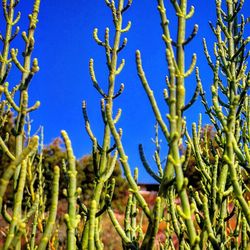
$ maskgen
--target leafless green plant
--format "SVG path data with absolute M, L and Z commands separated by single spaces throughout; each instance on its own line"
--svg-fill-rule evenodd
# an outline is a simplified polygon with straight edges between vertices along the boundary
M 214 56 L 210 55 L 206 40 L 203 41 L 205 55 L 213 77 L 211 88 L 212 97 L 211 104 L 206 96 L 196 64 L 196 54 L 192 55 L 190 67 L 185 66 L 185 54 L 186 48 L 198 32 L 198 25 L 195 25 L 191 34 L 187 37 L 186 32 L 187 21 L 194 15 L 194 6 L 187 10 L 188 0 L 170 0 L 169 5 L 177 16 L 177 40 L 172 38 L 169 18 L 165 0 L 157 1 L 165 48 L 167 67 L 166 87 L 162 92 L 167 107 L 163 116 L 164 107 L 160 107 L 153 91 L 157 87 L 148 83 L 143 67 L 140 51 L 136 51 L 137 72 L 148 99 L 156 120 L 154 141 L 155 145 L 154 160 L 159 172 L 155 173 L 148 162 L 142 145 L 138 146 L 142 163 L 146 170 L 159 184 L 159 190 L 153 207 L 148 205 L 138 186 L 138 169 L 132 174 L 127 154 L 122 142 L 122 129 L 117 127 L 121 114 L 121 108 L 115 113 L 114 100 L 122 94 L 124 87 L 123 82 L 116 93 L 115 81 L 125 66 L 124 58 L 118 65 L 121 53 L 127 44 L 127 38 L 122 39 L 124 34 L 130 30 L 131 21 L 124 28 L 123 17 L 132 5 L 132 0 L 104 0 L 113 17 L 114 33 L 106 27 L 104 39 L 99 38 L 97 27 L 92 34 L 95 42 L 104 49 L 108 71 L 106 86 L 99 82 L 94 65 L 94 59 L 90 59 L 89 66 L 90 76 L 94 87 L 101 96 L 100 108 L 103 124 L 103 136 L 99 141 L 94 132 L 95 124 L 88 119 L 86 100 L 82 105 L 86 131 L 92 143 L 92 156 L 95 176 L 93 191 L 90 200 L 85 205 L 82 201 L 81 190 L 77 181 L 76 161 L 70 139 L 65 130 L 61 132 L 65 145 L 67 157 L 63 167 L 68 179 L 68 185 L 64 192 L 68 202 L 68 210 L 64 217 L 66 225 L 66 249 L 104 249 L 102 235 L 102 214 L 107 213 L 122 243 L 123 249 L 136 249 L 147 250 L 156 249 L 156 241 L 160 223 L 165 222 L 165 242 L 159 242 L 160 249 L 243 249 L 249 249 L 250 210 L 248 201 L 249 187 L 250 135 L 250 99 L 249 95 L 250 75 L 247 65 L 249 53 L 248 48 L 250 37 L 245 37 L 244 30 L 250 19 L 245 19 L 241 13 L 245 0 L 216 0 L 216 24 L 210 26 L 215 37 Z M 57 236 L 54 232 L 56 222 L 59 187 L 59 167 L 55 166 L 50 210 L 46 213 L 46 197 L 43 191 L 44 185 L 44 170 L 42 162 L 43 134 L 31 136 L 29 113 L 37 109 L 41 103 L 37 102 L 29 108 L 28 90 L 32 79 L 39 69 L 37 59 L 32 57 L 35 41 L 34 36 L 38 18 L 40 0 L 34 0 L 33 8 L 27 33 L 22 32 L 25 48 L 23 54 L 23 61 L 20 61 L 18 50 L 11 47 L 11 42 L 19 33 L 18 23 L 21 13 L 16 13 L 19 0 L 2 0 L 5 29 L 5 34 L 0 36 L 0 40 L 3 44 L 0 59 L 0 130 L 6 124 L 10 111 L 14 114 L 16 120 L 11 136 L 15 137 L 15 152 L 8 148 L 9 133 L 0 138 L 0 147 L 11 161 L 0 180 L 0 210 L 3 218 L 9 225 L 3 249 L 21 249 L 23 240 L 27 249 L 47 249 L 51 238 L 51 247 L 55 247 L 54 241 Z M 116 184 L 112 174 L 119 158 L 128 183 L 130 192 L 124 214 L 124 222 L 122 226 L 115 215 L 112 198 Z M 216 147 L 209 136 L 208 126 L 204 128 L 202 136 L 202 122 L 201 115 L 198 124 L 192 124 L 192 134 L 189 133 L 184 114 L 195 102 L 199 95 L 209 118 L 215 129 L 214 138 Z M 185 171 L 192 156 L 194 160 L 194 166 L 200 175 L 200 188 L 195 189 L 185 176 Z M 186 102 L 186 80 L 195 71 L 196 77 L 192 99 Z M 4 197 L 8 185 L 13 185 L 14 193 L 12 212 L 4 202 Z M 20 71 L 20 81 L 16 83 L 7 83 L 12 64 Z M 162 162 L 160 156 L 159 129 L 169 147 Z M 146 232 L 141 228 L 144 217 L 148 222 Z M 184 140 L 186 146 L 185 153 L 181 152 L 180 147 Z M 26 204 L 23 197 L 27 192 Z M 32 218 L 33 225 L 27 225 Z M 39 233 L 40 239 L 35 238 Z
M 4 219 L 9 223 L 9 226 L 3 248 L 7 250 L 12 248 L 21 249 L 21 244 L 24 240 L 28 249 L 34 249 L 38 246 L 35 240 L 39 225 L 42 232 L 42 239 L 39 245 L 38 249 L 45 249 L 51 236 L 56 217 L 58 197 L 59 171 L 58 167 L 55 167 L 53 186 L 52 204 L 49 217 L 45 217 L 45 198 L 43 192 L 43 170 L 41 164 L 41 153 L 38 152 L 39 143 L 42 144 L 37 135 L 30 137 L 30 130 L 29 113 L 37 109 L 41 105 L 38 100 L 33 106 L 29 107 L 29 99 L 28 90 L 32 79 L 39 70 L 37 58 L 33 58 L 32 53 L 34 48 L 35 42 L 34 36 L 37 23 L 40 4 L 40 0 L 34 0 L 32 11 L 29 17 L 29 24 L 27 32 L 23 31 L 21 34 L 24 42 L 23 61 L 21 61 L 18 50 L 11 47 L 11 43 L 19 34 L 20 29 L 17 25 L 21 16 L 21 12 L 16 13 L 19 4 L 19 0 L 2 0 L 2 5 L 4 18 L 5 30 L 5 34 L 0 36 L 1 41 L 3 44 L 0 56 L 0 79 L 1 97 L 0 104 L 1 110 L 0 117 L 1 123 L 0 128 L 4 126 L 10 112 L 14 113 L 15 119 L 15 125 L 10 134 L 4 135 L 4 138 L 0 138 L 0 148 L 7 154 L 10 159 L 10 163 L 6 170 L 4 171 L 0 181 L 0 210 Z M 14 194 L 12 212 L 9 213 L 5 204 L 3 204 L 5 192 L 9 184 L 13 184 Z M 20 73 L 20 79 L 15 79 L 16 82 L 7 83 L 11 71 L 12 64 L 16 67 Z M 6 145 L 11 135 L 15 137 L 15 151 L 11 152 Z M 34 221 L 32 229 L 32 234 L 27 234 L 28 228 L 28 221 L 34 217 Z M 24 192 L 28 192 L 29 199 L 29 203 L 24 206 Z M 40 154 L 40 159 L 37 165 L 39 169 L 35 169 L 35 155 Z M 38 181 L 38 185 L 34 184 Z M 9 90 L 10 86 L 13 89 Z

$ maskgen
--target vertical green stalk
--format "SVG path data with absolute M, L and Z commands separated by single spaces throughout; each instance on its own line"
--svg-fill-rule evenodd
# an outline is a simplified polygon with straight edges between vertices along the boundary
M 221 64 L 226 75 L 227 85 L 227 93 L 226 91 L 228 102 L 228 117 L 221 115 L 217 101 L 214 102 L 216 112 L 225 132 L 225 148 L 223 157 L 224 163 L 222 170 L 219 177 L 219 183 L 218 183 L 220 192 L 219 195 L 221 201 L 222 199 L 227 180 L 228 171 L 229 169 L 230 176 L 236 197 L 239 201 L 248 222 L 250 222 L 250 216 L 249 207 L 242 195 L 242 191 L 239 182 L 239 177 L 236 168 L 238 159 L 235 156 L 236 153 L 234 145 L 238 139 L 235 130 L 239 117 L 237 114 L 238 107 L 240 99 L 240 82 L 244 81 L 243 77 L 245 69 L 243 65 L 244 61 L 244 58 L 241 64 L 235 55 L 242 56 L 238 52 L 237 41 L 236 37 L 241 36 L 237 26 L 237 15 L 239 11 L 236 9 L 236 5 L 230 1 L 226 1 L 227 7 L 227 11 L 226 15 L 228 19 L 227 22 L 227 27 L 223 22 L 222 17 L 221 0 L 216 0 L 216 8 L 218 23 L 216 36 L 218 41 L 217 45 L 218 47 L 218 54 L 221 61 Z M 218 99 L 218 91 L 215 84 L 215 87 L 212 91 L 215 98 Z M 222 45 L 226 43 L 222 39 L 221 33 L 223 33 L 227 42 L 227 51 Z M 219 73 L 214 71 L 217 79 L 217 87 L 218 89 L 219 77 Z M 222 220 L 226 215 L 221 212 Z M 227 206 L 224 201 L 223 207 Z M 244 46 L 245 41 L 244 41 L 242 46 Z M 233 60 L 230 58 L 236 58 Z M 239 74 L 236 74 L 237 70 Z M 224 207 L 223 211 L 225 211 Z
M 169 89 L 169 96 L 168 100 L 169 110 L 170 135 L 169 142 L 169 150 L 166 169 L 164 173 L 165 177 L 169 166 L 171 169 L 171 163 L 174 167 L 176 176 L 176 184 L 177 190 L 180 196 L 182 210 L 185 215 L 184 219 L 186 224 L 190 240 L 190 245 L 195 248 L 199 247 L 197 244 L 196 231 L 193 222 L 189 200 L 186 188 L 182 166 L 182 162 L 179 151 L 179 146 L 182 135 L 183 120 L 182 111 L 185 106 L 185 92 L 184 79 L 187 75 L 185 73 L 185 54 L 184 49 L 185 41 L 186 19 L 188 19 L 187 10 L 187 0 L 181 0 L 179 4 L 177 1 L 172 1 L 176 11 L 176 15 L 178 16 L 178 25 L 176 49 L 176 63 L 172 51 L 169 47 L 173 45 L 168 41 L 170 38 L 169 31 L 163 29 L 165 40 L 167 47 L 167 58 L 169 70 L 169 81 L 168 85 Z M 166 15 L 164 15 L 165 9 L 163 1 L 159 0 L 158 4 L 161 16 L 162 17 L 167 20 Z M 159 192 L 163 192 L 164 187 L 162 184 Z M 168 22 L 163 25 L 168 25 Z
M 77 189 L 77 173 L 76 168 L 75 157 L 72 149 L 71 142 L 65 130 L 61 132 L 65 145 L 66 145 L 67 155 L 69 164 L 69 168 L 67 172 L 69 179 L 68 187 L 67 191 L 68 207 L 68 212 L 64 217 L 66 222 L 67 228 L 67 249 L 70 250 L 75 250 L 76 248 L 76 228 L 78 223 L 80 219 L 80 215 L 76 215 L 76 211 L 77 203 L 76 205 L 77 192 L 76 187 Z
M 30 19 L 28 33 L 27 36 L 23 31 L 22 36 L 26 44 L 24 52 L 24 59 L 23 66 L 21 66 L 16 57 L 16 53 L 14 49 L 11 50 L 12 59 L 21 72 L 22 74 L 21 80 L 21 84 L 19 88 L 20 92 L 19 104 L 20 112 L 18 112 L 17 120 L 15 129 L 16 135 L 16 148 L 15 152 L 16 156 L 20 155 L 23 149 L 24 124 L 27 113 L 28 103 L 28 96 L 27 92 L 30 80 L 33 76 L 39 69 L 37 59 L 33 59 L 33 64 L 31 67 L 31 60 L 32 52 L 34 48 L 34 36 L 36 25 L 38 21 L 38 16 L 40 5 L 40 0 L 35 0 L 32 13 L 29 17 Z M 14 189 L 17 184 L 19 173 L 19 165 L 15 171 L 14 180 Z
M 14 6 L 15 0 L 10 0 L 9 7 L 7 10 L 7 0 L 2 0 L 2 4 L 4 12 L 5 22 L 6 20 L 6 27 L 5 36 L 3 42 L 4 43 L 2 52 L 0 58 L 1 65 L 0 68 L 0 80 L 1 82 L 6 73 L 6 67 L 8 63 L 9 60 L 8 60 L 10 44 L 12 35 L 12 29 L 15 22 L 13 22 L 14 16 Z M 19 17 L 17 20 L 18 21 Z
M 94 240 L 95 230 L 96 219 L 95 217 L 97 205 L 95 200 L 92 200 L 91 203 L 89 211 L 89 228 L 88 245 L 88 250 L 95 250 L 95 238 Z
M 124 170 L 125 175 L 127 179 L 131 189 L 137 200 L 140 206 L 143 210 L 143 211 L 149 220 L 151 219 L 151 212 L 148 206 L 148 205 L 142 195 L 140 194 L 139 189 L 131 174 L 130 167 L 128 162 L 128 158 L 125 153 L 121 140 L 120 136 L 115 127 L 115 125 L 108 105 L 106 106 L 107 114 L 107 120 L 109 124 L 112 134 L 116 143 L 117 149 L 119 153 L 120 157 L 120 160 Z
M 179 136 L 181 133 L 183 124 L 182 109 L 185 105 L 185 88 L 184 84 L 185 70 L 185 59 L 184 44 L 185 40 L 186 22 L 187 16 L 186 18 L 187 8 L 187 0 L 181 0 L 179 8 L 180 8 L 180 12 L 176 13 L 178 17 L 178 22 L 177 43 L 177 47 L 176 51 L 177 55 L 177 60 L 178 70 L 176 76 L 176 114 L 178 118 L 177 123 L 177 129 Z
M 95 185 L 89 211 L 90 218 L 85 222 L 89 224 L 84 227 L 88 230 L 89 237 L 88 235 L 89 240 L 88 249 L 93 249 L 94 239 L 92 236 L 93 231 L 97 230 L 96 228 L 99 224 L 99 219 L 95 218 L 95 214 L 100 208 L 100 202 L 104 187 L 106 184 L 111 174 L 113 166 L 111 166 L 109 160 L 111 156 L 112 148 L 110 147 L 111 141 L 110 127 L 107 121 L 107 107 L 105 111 L 105 104 L 109 106 L 112 114 L 113 106 L 113 99 L 120 95 L 123 89 L 123 84 L 117 94 L 114 93 L 116 76 L 119 74 L 125 63 L 123 59 L 122 62 L 117 68 L 118 54 L 126 45 L 126 38 L 124 41 L 123 45 L 120 45 L 122 33 L 128 31 L 130 27 L 130 22 L 124 30 L 122 27 L 122 14 L 130 5 L 132 1 L 129 1 L 128 5 L 124 7 L 124 0 L 119 0 L 117 4 L 113 1 L 105 0 L 107 6 L 111 9 L 115 30 L 113 45 L 114 46 L 110 47 L 109 30 L 110 29 L 106 28 L 105 35 L 105 40 L 103 43 L 98 37 L 98 30 L 94 29 L 94 38 L 97 43 L 105 48 L 108 70 L 109 70 L 108 83 L 108 90 L 105 94 L 99 85 L 96 79 L 94 70 L 93 59 L 90 60 L 90 73 L 94 86 L 102 96 L 102 112 L 104 124 L 104 129 L 103 140 L 101 146 L 99 145 L 90 128 L 89 122 L 87 117 L 86 110 L 84 110 L 84 116 L 86 129 L 93 143 L 95 153 L 101 155 L 97 159 L 93 159 L 98 167 L 95 171 Z M 99 234 L 95 233 L 95 248 L 101 247 L 100 246 Z M 84 230 L 82 239 L 86 239 L 86 232 Z M 86 108 L 84 104 L 84 109 Z
M 141 246 L 141 250 L 150 250 L 154 248 L 154 244 L 156 239 L 156 236 L 158 232 L 159 223 L 162 215 L 161 214 L 162 211 L 161 206 L 161 198 L 159 197 L 157 197 L 155 203 L 153 212 L 152 217 L 152 224 L 149 226 L 148 226 L 146 234 L 144 238 Z
M 243 194 L 248 191 L 247 185 L 245 181 L 247 177 L 243 177 L 249 162 L 247 158 L 247 154 L 245 145 L 249 142 L 246 127 L 247 112 L 244 105 L 248 98 L 249 82 L 249 72 L 247 72 L 247 64 L 246 47 L 249 42 L 249 37 L 244 39 L 244 29 L 247 22 L 242 14 L 240 23 L 238 17 L 244 4 L 244 0 L 234 1 L 226 1 L 216 0 L 216 12 L 217 18 L 215 26 L 210 25 L 217 41 L 214 46 L 214 52 L 216 60 L 214 64 L 209 54 L 205 40 L 203 41 L 204 45 L 204 51 L 209 65 L 213 73 L 213 83 L 211 87 L 212 97 L 212 105 L 210 108 L 205 97 L 205 92 L 201 89 L 200 94 L 207 113 L 216 130 L 216 136 L 211 141 L 215 140 L 217 146 L 211 145 L 211 154 L 214 159 L 204 158 L 203 164 L 205 168 L 199 164 L 198 170 L 203 173 L 206 168 L 205 178 L 201 182 L 203 186 L 201 192 L 207 203 L 205 208 L 206 212 L 205 220 L 209 243 L 218 249 L 239 248 L 239 229 L 242 225 L 241 216 L 243 213 L 248 225 L 250 221 L 250 214 L 249 205 Z M 236 228 L 230 226 L 232 216 L 234 216 L 236 221 Z M 197 147 L 199 152 L 195 157 L 199 163 L 197 155 L 203 156 L 202 148 Z M 196 80 L 200 81 L 199 75 Z M 222 9 L 225 5 L 226 11 Z M 229 209 L 233 207 L 232 211 Z
M 16 228 L 21 219 L 22 204 L 24 189 L 26 180 L 27 168 L 27 163 L 25 159 L 23 162 L 22 160 L 21 167 L 20 177 L 19 179 L 17 191 L 15 196 L 14 205 L 13 215 L 12 218 L 8 233 L 4 244 L 3 250 L 7 250 L 10 248 L 12 241 L 14 237 L 18 232 L 17 230 L 16 232 Z M 17 244 L 20 244 L 20 236 L 18 242 Z
M 227 126 L 227 133 L 226 137 L 227 142 L 228 142 L 225 150 L 225 154 L 228 155 L 229 151 L 231 151 L 230 143 L 231 133 L 234 133 L 235 125 L 235 121 L 236 107 L 231 107 L 229 111 Z M 227 163 L 223 165 L 222 170 L 219 176 L 219 180 L 218 184 L 219 188 L 219 196 L 220 202 L 222 202 L 223 194 L 224 193 L 227 179 L 228 169 L 228 165 Z M 232 75 L 232 79 L 228 80 L 229 92 L 228 96 L 230 104 L 233 99 L 234 99 L 235 93 L 233 90 L 235 83 L 233 83 L 233 82 L 235 78 L 235 64 L 236 63 L 232 62 L 229 70 L 231 75 Z M 233 29 L 233 22 L 228 22 L 228 29 L 227 29 L 230 34 L 231 37 L 228 38 L 228 53 L 231 58 L 234 54 L 235 49 L 234 46 L 234 38 L 232 37 L 233 33 L 231 32 L 233 32 L 232 27 Z M 226 200 L 226 198 L 221 206 L 221 212 L 220 217 L 223 221 L 226 216 L 225 212 L 227 204 Z M 216 8 L 217 16 L 218 20 L 221 20 L 221 0 L 217 1 L 216 2 Z M 229 3 L 228 7 L 228 11 L 230 11 L 229 15 L 233 14 L 232 4 Z M 231 156 L 234 157 L 233 154 L 230 153 Z M 216 78 L 218 77 L 217 75 Z
M 84 250 L 88 248 L 88 243 L 89 227 L 89 221 L 86 221 L 84 225 L 84 226 L 81 242 L 81 246 L 82 248 L 80 249 Z
M 38 205 L 36 212 L 35 210 L 34 220 L 31 232 L 30 245 L 29 243 L 30 250 L 34 250 L 35 248 L 35 238 L 37 230 L 38 220 L 39 207 Z
M 235 157 L 234 146 L 233 148 L 234 142 L 234 138 L 236 123 L 237 106 L 239 101 L 239 96 L 237 96 L 238 86 L 237 88 L 235 69 L 235 64 L 233 61 L 231 64 L 230 71 L 233 79 L 229 79 L 230 97 L 230 109 L 227 122 L 226 139 L 226 147 L 224 157 L 224 159 L 228 165 L 232 183 L 234 190 L 234 192 L 241 206 L 248 224 L 250 225 L 250 210 L 248 204 L 242 195 L 242 190 L 239 184 L 239 178 L 236 171 Z M 228 53 L 231 59 L 235 55 L 235 51 L 234 30 L 235 21 L 234 19 L 230 22 L 228 22 L 228 31 L 230 36 L 228 39 Z M 227 8 L 228 16 L 232 16 L 235 12 L 232 1 L 227 1 Z
M 21 84 L 19 88 L 20 92 L 19 107 L 16 125 L 15 129 L 16 143 L 15 155 L 17 158 L 22 154 L 24 147 L 24 140 L 23 142 L 24 134 L 24 128 L 25 120 L 28 108 L 28 94 L 27 92 L 28 84 L 34 74 L 34 73 L 38 71 L 37 59 L 34 59 L 32 67 L 30 65 L 31 57 L 31 53 L 34 47 L 34 32 L 36 25 L 39 8 L 40 4 L 40 0 L 35 0 L 32 13 L 30 16 L 30 24 L 28 33 L 28 37 L 24 32 L 23 35 L 26 45 L 24 53 L 24 63 L 22 67 L 17 58 L 17 53 L 13 48 L 11 51 L 11 56 L 13 61 L 21 72 L 22 74 Z M 17 165 L 15 169 L 14 178 L 14 189 L 16 192 L 14 196 L 14 214 L 16 210 L 16 213 L 14 219 L 12 221 L 10 229 L 9 234 L 10 235 L 16 230 L 15 227 L 16 227 L 15 218 L 19 220 L 22 213 L 21 202 L 19 202 L 21 196 L 19 188 L 21 177 L 20 172 L 21 165 Z M 15 249 L 20 249 L 20 242 L 21 238 L 19 236 L 18 244 Z M 10 240 L 6 240 L 6 250 L 10 244 Z M 24 164 L 27 164 L 26 160 Z M 24 182 L 25 184 L 25 177 Z M 9 239 L 12 237 L 10 236 Z
M 16 31 L 12 35 L 12 28 L 16 25 L 20 18 L 20 11 L 14 20 L 14 10 L 20 1 L 16 0 L 2 0 L 3 12 L 6 23 L 6 28 L 5 37 L 0 36 L 4 44 L 0 59 L 1 64 L 0 71 L 0 78 L 1 84 L 5 84 L 4 91 L 7 105 L 17 112 L 17 118 L 13 132 L 16 140 L 15 149 L 15 154 L 13 155 L 7 150 L 6 152 L 12 161 L 2 176 L 0 183 L 0 211 L 2 208 L 2 200 L 10 179 L 14 174 L 14 207 L 9 229 L 4 246 L 4 249 L 8 249 L 12 243 L 15 243 L 15 249 L 21 249 L 21 237 L 24 233 L 23 222 L 21 222 L 27 218 L 22 216 L 22 203 L 25 185 L 26 181 L 27 167 L 30 155 L 35 153 L 37 149 L 38 141 L 37 137 L 32 138 L 28 143 L 27 147 L 24 146 L 24 131 L 25 121 L 27 113 L 34 110 L 39 106 L 38 102 L 32 107 L 28 108 L 28 85 L 35 73 L 39 70 L 38 66 L 37 59 L 33 59 L 33 63 L 31 66 L 31 56 L 34 46 L 34 31 L 36 26 L 40 3 L 40 0 L 35 0 L 32 13 L 29 16 L 30 19 L 28 35 L 23 31 L 22 36 L 25 42 L 25 50 L 23 54 L 24 59 L 23 66 L 17 58 L 18 50 L 12 49 L 10 50 L 10 44 L 17 35 L 19 31 L 19 27 L 16 27 Z M 10 94 L 7 86 L 9 85 L 5 81 L 9 73 L 11 67 L 10 62 L 16 65 L 21 74 L 21 84 L 16 86 Z M 20 92 L 19 105 L 16 104 L 14 100 L 14 95 L 17 90 Z M 2 147 L 6 146 L 3 142 L 1 146 Z M 10 59 L 8 59 L 9 53 L 10 52 Z
M 50 239 L 52 235 L 52 231 L 54 227 L 56 219 L 57 213 L 58 200 L 59 190 L 59 184 L 60 170 L 58 166 L 55 166 L 54 169 L 54 174 L 52 190 L 51 206 L 49 212 L 49 216 L 47 221 L 46 226 L 39 244 L 38 249 L 39 250 L 45 250 Z

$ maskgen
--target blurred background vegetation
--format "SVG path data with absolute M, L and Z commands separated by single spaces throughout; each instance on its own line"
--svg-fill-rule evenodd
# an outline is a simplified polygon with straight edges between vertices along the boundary
M 65 172 L 65 167 L 68 163 L 66 153 L 62 139 L 60 137 L 56 137 L 50 144 L 43 147 L 42 151 L 38 153 L 35 160 L 35 164 L 38 164 L 41 155 L 42 157 L 42 162 L 45 180 L 44 192 L 47 198 L 47 202 L 49 203 L 51 199 L 52 189 L 53 173 L 53 169 L 56 165 L 60 167 L 60 180 L 59 199 L 65 198 L 63 193 L 67 186 L 68 182 L 67 175 Z M 95 178 L 92 155 L 85 155 L 76 161 L 77 177 L 77 181 L 78 185 L 82 188 L 82 195 L 81 197 L 85 203 L 89 200 L 94 187 L 94 178 Z M 124 178 L 122 174 L 121 168 L 117 160 L 114 171 L 111 178 L 115 178 L 116 182 L 116 186 L 113 199 L 116 201 L 123 197 L 123 198 L 127 195 L 128 191 L 128 185 Z M 0 128 L 0 134 L 3 139 L 8 135 L 6 142 L 6 144 L 12 153 L 14 153 L 15 147 L 15 139 L 13 135 L 11 130 L 14 128 L 15 118 L 12 113 L 9 113 L 8 118 L 5 122 L 3 127 Z M 4 171 L 10 163 L 10 158 L 5 154 L 0 147 L 0 177 Z M 8 190 L 5 195 L 5 203 L 9 204 L 13 194 L 12 185 L 8 185 Z

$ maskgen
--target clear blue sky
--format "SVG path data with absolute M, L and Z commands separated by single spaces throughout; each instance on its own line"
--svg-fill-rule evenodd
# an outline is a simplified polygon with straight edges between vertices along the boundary
M 91 143 L 84 128 L 81 106 L 82 100 L 86 100 L 88 105 L 89 117 L 93 131 L 100 140 L 102 136 L 103 128 L 99 106 L 100 97 L 92 85 L 88 70 L 88 63 L 90 58 L 94 58 L 96 67 L 96 75 L 103 89 L 107 89 L 107 73 L 104 50 L 93 41 L 92 36 L 93 29 L 97 27 L 101 38 L 106 26 L 112 27 L 112 20 L 110 11 L 106 6 L 104 0 L 45 1 L 41 0 L 41 6 L 38 26 L 35 36 L 36 43 L 33 55 L 39 59 L 40 72 L 34 77 L 30 89 L 30 103 L 41 100 L 41 108 L 32 114 L 33 124 L 33 133 L 42 124 L 45 130 L 45 143 L 50 143 L 52 139 L 60 136 L 60 130 L 65 129 L 71 138 L 75 154 L 78 158 L 91 152 Z M 161 105 L 163 114 L 167 112 L 167 108 L 163 102 L 162 91 L 165 86 L 164 78 L 167 72 L 163 42 L 161 38 L 162 34 L 156 0 L 134 0 L 130 10 L 124 14 L 124 26 L 128 20 L 132 20 L 132 27 L 129 33 L 124 34 L 128 39 L 128 45 L 120 55 L 120 60 L 125 57 L 126 63 L 125 68 L 117 80 L 117 90 L 121 82 L 125 82 L 125 91 L 115 102 L 115 109 L 121 107 L 123 111 L 121 120 L 118 125 L 123 128 L 123 142 L 131 167 L 139 166 L 139 181 L 144 182 L 152 182 L 152 180 L 144 170 L 140 161 L 138 153 L 138 144 L 143 143 L 147 157 L 151 161 L 154 149 L 151 139 L 154 135 L 154 118 L 147 98 L 136 72 L 135 55 L 136 48 L 141 50 L 143 65 L 149 82 Z M 188 36 L 196 22 L 199 26 L 198 34 L 191 44 L 187 46 L 186 56 L 188 65 L 194 52 L 198 54 L 198 60 L 197 64 L 200 68 L 201 76 L 205 90 L 210 93 L 209 87 L 211 82 L 211 72 L 207 65 L 203 54 L 202 41 L 203 37 L 207 38 L 211 53 L 214 39 L 208 25 L 209 19 L 214 23 L 215 1 L 208 1 L 190 0 L 189 3 L 195 6 L 195 15 L 188 23 Z M 192 122 L 196 122 L 200 112 L 204 111 L 199 99 L 195 106 L 186 113 L 189 129 Z M 27 16 L 31 9 L 31 1 L 21 0 L 19 8 L 24 12 L 21 20 L 22 30 L 26 28 Z M 176 18 L 173 14 L 173 8 L 168 2 L 167 11 L 171 27 L 172 35 L 175 39 L 176 27 Z M 188 100 L 196 86 L 196 83 L 193 76 L 186 80 Z M 245 0 L 245 10 L 250 10 L 250 0 Z M 20 41 L 18 51 L 22 51 L 23 46 Z M 204 117 L 204 124 L 209 122 Z M 166 145 L 162 149 L 166 152 Z

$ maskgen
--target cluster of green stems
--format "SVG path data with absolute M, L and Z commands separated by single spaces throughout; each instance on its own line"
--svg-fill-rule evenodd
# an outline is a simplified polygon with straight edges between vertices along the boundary
M 89 62 L 89 72 L 94 87 L 101 96 L 100 105 L 103 127 L 103 137 L 99 141 L 94 133 L 88 117 L 86 100 L 82 102 L 82 107 L 86 130 L 92 143 L 92 155 L 95 178 L 93 192 L 87 205 L 82 202 L 81 189 L 77 182 L 76 162 L 71 143 L 66 131 L 60 132 L 65 144 L 67 155 L 64 167 L 69 181 L 65 193 L 68 203 L 68 211 L 64 217 L 67 229 L 66 249 L 104 249 L 101 234 L 103 214 L 107 213 L 122 242 L 123 249 L 135 249 L 148 250 L 155 249 L 160 224 L 165 221 L 165 241 L 159 243 L 160 249 L 174 249 L 177 245 L 181 249 L 246 249 L 249 245 L 250 208 L 247 200 L 250 154 L 249 150 L 250 138 L 250 100 L 249 96 L 250 74 L 247 68 L 248 52 L 246 52 L 250 37 L 244 38 L 244 29 L 249 20 L 240 15 L 245 0 L 227 0 L 223 6 L 221 0 L 216 0 L 216 25 L 209 24 L 215 37 L 214 50 L 214 57 L 211 57 L 205 39 L 203 41 L 204 51 L 213 76 L 211 91 L 212 98 L 211 103 L 206 98 L 198 68 L 195 69 L 197 57 L 194 52 L 189 68 L 185 66 L 185 52 L 186 48 L 198 32 L 198 25 L 195 25 L 191 34 L 187 37 L 186 32 L 187 21 L 194 15 L 194 6 L 188 10 L 188 0 L 170 0 L 168 5 L 162 0 L 157 0 L 167 64 L 166 87 L 163 92 L 167 110 L 163 116 L 164 108 L 159 106 L 153 91 L 155 87 L 148 83 L 142 64 L 140 50 L 136 51 L 136 61 L 138 76 L 145 91 L 156 120 L 156 136 L 154 142 L 156 146 L 154 158 L 159 173 L 153 171 L 144 154 L 143 145 L 139 145 L 139 153 L 144 167 L 160 186 L 153 208 L 148 205 L 138 186 L 138 169 L 132 174 L 127 154 L 122 142 L 122 129 L 118 128 L 117 124 L 121 115 L 121 108 L 115 113 L 114 101 L 123 93 L 124 84 L 115 92 L 116 77 L 120 74 L 126 64 L 124 59 L 118 64 L 120 54 L 127 45 L 127 38 L 122 39 L 123 35 L 130 30 L 131 21 L 124 27 L 123 16 L 132 4 L 132 0 L 104 1 L 111 11 L 114 28 L 113 38 L 109 28 L 106 28 L 103 40 L 98 37 L 98 28 L 93 31 L 93 37 L 97 44 L 104 48 L 108 72 L 106 93 L 97 78 L 93 58 Z M 3 249 L 21 249 L 22 238 L 26 240 L 27 249 L 45 249 L 53 237 L 57 211 L 60 169 L 55 165 L 51 202 L 49 213 L 45 214 L 46 198 L 43 191 L 44 181 L 42 159 L 42 138 L 30 135 L 29 113 L 37 109 L 41 103 L 37 102 L 29 108 L 28 89 L 32 79 L 39 69 L 37 59 L 32 57 L 35 42 L 34 37 L 40 5 L 40 0 L 34 0 L 33 10 L 29 17 L 28 32 L 21 32 L 25 44 L 23 63 L 18 59 L 18 49 L 11 49 L 11 42 L 19 34 L 19 29 L 16 25 L 20 18 L 20 13 L 14 16 L 19 0 L 1 0 L 6 26 L 5 36 L 0 36 L 3 45 L 0 57 L 0 129 L 6 122 L 10 111 L 16 114 L 16 122 L 11 134 L 15 139 L 15 151 L 11 152 L 7 145 L 8 137 L 4 138 L 0 137 L 0 147 L 10 160 L 10 164 L 1 177 L 0 182 L 0 210 L 3 217 L 9 224 Z M 120 162 L 130 189 L 127 205 L 124 209 L 124 226 L 120 225 L 112 207 L 112 198 L 116 184 L 112 176 L 117 160 Z M 202 119 L 192 125 L 192 136 L 185 120 L 185 113 L 200 96 L 207 114 L 215 130 L 213 138 L 209 136 L 209 127 L 202 128 Z M 194 159 L 194 167 L 200 177 L 200 188 L 195 188 L 185 175 L 191 159 Z M 13 63 L 20 72 L 21 80 L 10 91 L 7 80 Z M 196 77 L 196 86 L 191 100 L 186 101 L 186 79 L 195 71 Z M 10 182 L 14 190 L 13 210 L 11 214 L 7 211 L 3 198 Z M 171 35 L 171 27 L 166 6 L 173 9 L 177 17 L 177 37 L 176 42 Z M 165 153 L 165 161 L 161 161 L 159 128 L 169 149 Z M 23 210 L 24 189 L 29 190 L 30 202 Z M 30 235 L 26 234 L 29 218 L 34 218 Z M 148 222 L 146 231 L 142 230 L 143 214 Z M 184 154 L 180 149 L 183 141 L 187 145 Z M 42 235 L 38 243 L 35 239 L 38 233 Z M 15 97 L 19 93 L 18 105 Z M 39 155 L 38 164 L 34 159 Z M 236 221 L 236 225 L 232 227 L 232 221 Z

